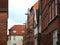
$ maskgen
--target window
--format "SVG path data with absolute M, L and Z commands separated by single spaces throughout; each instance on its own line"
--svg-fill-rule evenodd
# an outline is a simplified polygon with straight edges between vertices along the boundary
M 51 5 L 50 7 L 50 22 L 51 20 Z
M 52 4 L 52 19 L 54 19 L 54 1 Z
M 13 30 L 13 33 L 16 33 L 16 30 Z
M 13 43 L 13 45 L 16 45 L 16 43 Z
M 8 40 L 11 40 L 11 38 L 12 37 L 8 36 Z
M 57 37 L 57 30 L 56 30 L 54 31 L 53 32 L 53 45 L 57 45 L 58 38 Z
M 21 32 L 24 33 L 26 31 L 22 30 Z
M 57 0 L 55 0 L 55 15 L 57 15 Z
M 15 40 L 15 36 L 14 35 L 13 40 Z

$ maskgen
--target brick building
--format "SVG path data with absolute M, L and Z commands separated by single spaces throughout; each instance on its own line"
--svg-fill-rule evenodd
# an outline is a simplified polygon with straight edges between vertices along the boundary
M 28 41 L 27 36 L 27 31 L 28 27 L 26 22 L 25 27 L 25 32 L 23 38 L 23 45 L 28 45 L 27 42 Z
M 7 45 L 7 23 L 8 19 L 7 21 L 8 17 L 8 0 L 0 0 L 0 45 Z
M 30 10 L 30 16 L 29 14 L 27 22 L 28 24 L 28 31 L 27 29 L 28 33 L 28 41 L 29 39 L 28 44 L 30 45 L 34 45 L 34 30 L 33 25 L 34 27 L 34 21 L 33 23 L 34 19 L 33 18 L 34 16 L 33 5 Z
M 30 11 L 29 9 L 30 13 L 27 18 L 27 25 L 26 34 L 25 38 L 26 36 L 26 40 L 25 41 L 24 39 L 25 43 L 24 45 L 34 45 L 34 32 L 33 25 L 34 27 L 33 22 L 33 14 L 34 16 L 33 11 L 33 7 L 31 7 Z
M 42 33 L 41 31 L 42 35 L 42 39 L 41 42 L 42 40 L 41 45 L 55 45 L 59 44 L 60 45 L 60 0 L 40 0 L 41 2 L 40 1 L 41 5 L 41 10 L 42 14 L 41 12 L 42 16 L 41 19 L 42 17 L 42 31 L 41 29 Z
M 29 13 L 27 16 L 27 21 L 26 28 L 26 32 L 24 36 L 24 45 L 34 45 L 34 34 L 33 25 L 34 27 L 33 22 L 33 7 L 31 7 L 31 8 L 28 13 Z
M 10 30 L 9 28 L 9 32 L 7 45 L 23 45 L 23 37 L 25 30 L 25 25 L 14 25 Z
M 13 27 L 9 29 L 9 35 L 22 35 L 23 37 L 24 33 L 21 31 L 25 31 L 25 25 L 14 25 Z M 16 30 L 16 33 L 12 32 Z
M 35 43 L 34 32 L 36 33 L 36 31 L 34 31 L 34 28 L 36 25 L 34 26 L 34 18 L 37 18 L 37 17 L 35 17 L 36 15 L 35 15 L 35 11 L 37 12 L 37 9 L 38 9 L 38 2 L 37 2 L 31 7 L 31 9 L 29 10 L 28 14 L 29 13 L 27 17 L 26 32 L 24 36 L 24 45 L 35 45 L 36 42 Z M 34 11 L 34 9 L 36 10 Z M 37 13 L 36 13 L 37 14 Z M 34 16 L 35 15 L 35 16 Z M 37 20 L 37 19 L 36 20 Z

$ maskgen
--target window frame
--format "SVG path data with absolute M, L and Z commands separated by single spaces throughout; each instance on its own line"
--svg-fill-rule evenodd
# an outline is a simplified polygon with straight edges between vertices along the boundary
M 13 36 L 13 40 L 17 39 L 15 37 L 17 36 Z
M 13 45 L 16 45 L 16 43 L 13 43 Z

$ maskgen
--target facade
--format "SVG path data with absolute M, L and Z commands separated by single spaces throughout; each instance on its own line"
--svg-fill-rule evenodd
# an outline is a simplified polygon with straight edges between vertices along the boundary
M 32 6 L 28 13 L 29 13 L 27 17 L 27 23 L 26 32 L 24 38 L 24 45 L 34 45 L 34 31 L 33 26 L 34 28 L 33 17 L 34 13 L 33 10 L 33 6 Z
M 9 32 L 7 45 L 23 45 L 23 37 L 25 30 L 25 25 L 14 25 L 10 30 L 9 28 Z
M 27 42 L 28 41 L 27 36 L 27 31 L 28 27 L 26 22 L 25 27 L 25 32 L 23 38 L 23 45 L 28 45 Z
M 36 37 L 37 29 L 36 28 L 37 26 L 36 21 L 37 23 L 37 18 L 38 6 L 38 2 L 37 2 L 30 8 L 32 9 L 28 10 L 28 14 L 29 13 L 27 17 L 27 21 L 26 28 L 26 32 L 24 36 L 24 45 L 36 45 L 37 43 L 37 38 L 34 37 Z
M 0 45 L 7 45 L 7 25 L 8 13 L 8 1 L 6 0 L 0 0 Z
M 42 25 L 42 31 L 41 29 L 42 36 L 41 45 L 60 45 L 60 0 L 40 0 L 41 2 L 40 1 L 41 5 L 41 11 L 42 17 L 41 15 L 42 22 L 41 27 Z

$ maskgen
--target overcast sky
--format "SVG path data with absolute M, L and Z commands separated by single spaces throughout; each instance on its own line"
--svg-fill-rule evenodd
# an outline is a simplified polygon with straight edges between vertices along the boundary
M 14 25 L 18 24 L 22 24 L 26 22 L 27 16 L 24 14 L 26 13 L 28 8 L 32 8 L 30 7 L 35 4 L 38 0 L 9 0 L 8 4 L 9 2 L 8 8 L 9 6 L 9 12 L 8 25 L 8 29 L 12 27 Z

